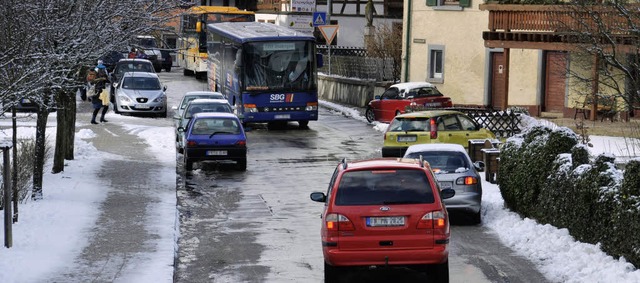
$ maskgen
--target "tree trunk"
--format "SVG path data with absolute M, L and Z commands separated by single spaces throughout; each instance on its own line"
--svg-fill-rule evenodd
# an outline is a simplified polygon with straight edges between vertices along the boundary
M 67 114 L 68 116 L 66 101 L 66 96 L 64 92 L 60 91 L 56 97 L 56 105 L 58 105 L 57 114 L 57 125 L 56 138 L 55 149 L 53 159 L 52 173 L 54 174 L 59 173 L 64 171 L 64 164 L 65 156 L 67 152 L 68 144 L 68 140 L 67 136 L 69 135 L 68 128 L 65 124 Z
M 65 137 L 67 139 L 66 143 L 66 149 L 64 157 L 67 160 L 74 160 L 75 128 L 77 110 L 76 95 L 76 91 L 71 93 L 66 93 L 64 101 L 65 120 L 61 126 L 65 127 L 67 134 Z
M 32 200 L 37 201 L 43 198 L 42 188 L 44 164 L 46 151 L 46 126 L 48 118 L 49 110 L 47 107 L 41 105 L 38 110 L 37 115 L 35 147 L 34 161 L 33 184 Z

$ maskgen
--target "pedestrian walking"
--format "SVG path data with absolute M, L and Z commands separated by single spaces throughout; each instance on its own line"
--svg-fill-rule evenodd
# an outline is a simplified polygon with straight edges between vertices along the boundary
M 108 110 L 109 100 L 109 95 L 106 89 L 106 85 L 110 83 L 108 74 L 105 66 L 100 60 L 96 68 L 97 71 L 96 78 L 94 81 L 95 87 L 95 91 L 91 98 L 92 105 L 94 109 L 91 122 L 93 124 L 98 124 L 95 119 L 102 108 L 102 112 L 100 122 L 109 122 L 105 119 L 105 115 Z

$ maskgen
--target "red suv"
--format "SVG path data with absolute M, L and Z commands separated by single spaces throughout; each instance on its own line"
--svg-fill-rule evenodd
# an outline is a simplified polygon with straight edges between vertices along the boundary
M 310 196 L 313 201 L 326 203 L 322 217 L 321 237 L 325 264 L 324 268 L 325 282 L 334 282 L 340 278 L 339 271 L 346 267 L 361 267 L 404 266 L 427 272 L 437 282 L 448 282 L 448 245 L 450 237 L 449 218 L 442 199 L 451 198 L 456 192 L 451 189 L 440 190 L 437 182 L 428 163 L 417 159 L 381 158 L 348 163 L 344 159 L 337 167 L 331 179 L 327 193 L 315 192 Z

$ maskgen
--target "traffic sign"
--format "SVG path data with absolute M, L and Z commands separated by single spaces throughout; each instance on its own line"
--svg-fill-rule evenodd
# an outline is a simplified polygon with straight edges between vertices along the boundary
M 326 19 L 326 12 L 314 12 L 312 17 L 313 21 L 313 25 L 314 27 L 326 25 L 327 24 Z
M 335 37 L 339 28 L 339 25 L 325 25 L 323 26 L 318 26 L 327 43 L 329 46 Z

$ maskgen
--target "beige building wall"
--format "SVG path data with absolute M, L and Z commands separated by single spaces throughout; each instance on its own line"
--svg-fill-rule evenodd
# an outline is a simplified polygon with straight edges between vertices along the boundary
M 444 47 L 444 79 L 442 83 L 434 83 L 442 93 L 451 97 L 455 104 L 489 105 L 488 94 L 489 74 L 489 50 L 485 48 L 481 33 L 487 30 L 488 12 L 478 10 L 479 3 L 460 11 L 435 10 L 431 7 L 426 6 L 426 1 L 414 1 L 411 8 L 412 12 L 409 44 L 408 81 L 427 81 L 429 64 L 428 55 L 429 45 L 440 45 Z M 518 50 L 512 49 L 511 54 L 509 96 L 509 105 L 533 105 L 537 103 L 539 56 L 539 50 Z M 405 8 L 403 45 L 407 44 L 407 39 L 408 1 L 404 1 Z M 406 53 L 406 45 L 402 48 Z M 407 67 L 402 67 L 403 72 Z

